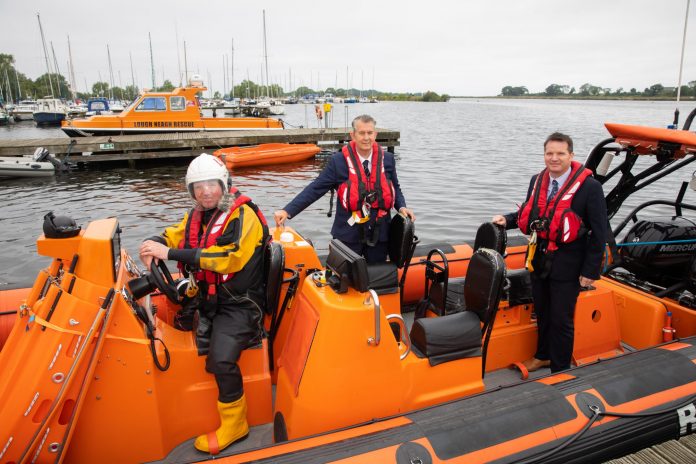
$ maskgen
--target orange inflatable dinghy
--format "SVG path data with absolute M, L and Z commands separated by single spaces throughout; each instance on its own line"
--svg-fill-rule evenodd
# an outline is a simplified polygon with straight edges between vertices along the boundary
M 306 160 L 313 157 L 322 150 L 314 144 L 269 143 L 246 147 L 232 147 L 216 150 L 213 154 L 221 159 L 226 165 L 228 169 L 244 167 L 282 164 Z

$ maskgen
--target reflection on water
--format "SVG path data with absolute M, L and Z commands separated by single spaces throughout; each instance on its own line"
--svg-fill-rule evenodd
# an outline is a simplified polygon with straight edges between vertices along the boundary
M 379 127 L 401 130 L 401 144 L 396 153 L 399 179 L 408 203 L 417 215 L 417 234 L 424 243 L 438 240 L 461 241 L 472 236 L 479 224 L 495 213 L 512 211 L 523 198 L 530 176 L 542 168 L 542 142 L 550 132 L 560 130 L 574 136 L 576 159 L 583 161 L 593 146 L 609 136 L 603 125 L 604 121 L 664 126 L 672 120 L 673 102 L 640 102 L 462 99 L 446 103 L 389 103 L 348 105 L 349 119 L 366 111 L 376 117 Z M 0 220 L 0 284 L 27 285 L 48 261 L 36 255 L 35 239 L 41 232 L 42 217 L 47 211 L 73 216 L 82 226 L 93 219 L 117 216 L 123 229 L 122 242 L 127 249 L 134 251 L 142 239 L 181 219 L 184 211 L 191 206 L 183 181 L 186 165 L 179 164 L 135 169 L 121 167 L 78 171 L 51 179 L 22 179 L 0 180 L 1 209 Z M 235 185 L 254 200 L 271 222 L 273 211 L 282 207 L 322 169 L 325 157 L 284 166 L 242 169 L 231 174 Z M 326 195 L 289 224 L 314 241 L 320 251 L 327 249 L 332 218 L 326 217 L 330 201 Z M 669 176 L 672 181 L 649 187 L 628 200 L 628 208 L 658 196 L 674 198 L 679 181 L 690 179 L 691 170 Z M 30 122 L 0 127 L 0 138 L 36 138 L 62 136 L 59 129 L 38 129 Z M 294 126 L 305 125 L 314 111 L 304 105 L 287 105 L 285 119 Z M 344 105 L 336 105 L 334 127 L 345 125 Z M 685 115 L 693 108 L 682 104 L 681 113 Z M 688 191 L 686 200 L 693 203 L 694 192 Z

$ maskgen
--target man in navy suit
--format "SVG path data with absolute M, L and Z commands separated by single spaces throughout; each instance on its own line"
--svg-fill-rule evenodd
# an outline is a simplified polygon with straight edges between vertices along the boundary
M 406 203 L 398 182 L 393 154 L 383 151 L 376 143 L 376 121 L 370 115 L 361 115 L 352 120 L 351 143 L 339 151 L 333 154 L 320 175 L 282 209 L 274 213 L 276 224 L 281 227 L 287 219 L 293 218 L 332 189 L 338 190 L 338 203 L 334 221 L 331 231 L 333 237 L 339 239 L 357 253 L 365 256 L 368 263 L 386 261 L 388 247 L 388 232 L 391 207 L 415 221 L 413 211 L 406 207 Z
M 569 368 L 571 363 L 574 337 L 574 311 L 580 288 L 586 288 L 599 278 L 608 225 L 606 204 L 601 184 L 591 176 L 591 172 L 573 160 L 573 142 L 569 136 L 559 133 L 549 135 L 544 144 L 544 157 L 546 169 L 539 174 L 532 177 L 527 194 L 527 199 L 518 212 L 494 216 L 492 221 L 509 229 L 519 228 L 526 234 L 531 235 L 527 265 L 531 272 L 533 296 L 538 328 L 537 350 L 534 357 L 523 362 L 529 372 L 548 366 L 555 372 Z

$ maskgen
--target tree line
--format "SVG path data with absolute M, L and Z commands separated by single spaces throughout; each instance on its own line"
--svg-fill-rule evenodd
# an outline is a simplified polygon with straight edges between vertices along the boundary
M 65 99 L 75 98 L 84 100 L 95 96 L 130 101 L 136 98 L 140 93 L 141 89 L 135 85 L 127 85 L 123 87 L 111 86 L 108 82 L 100 81 L 93 83 L 90 89 L 85 92 L 73 92 L 67 79 L 60 73 L 46 73 L 33 80 L 28 77 L 23 73 L 16 69 L 13 55 L 0 53 L 0 102 L 17 101 L 21 99 L 49 96 Z M 313 89 L 303 86 L 293 91 L 287 92 L 280 86 L 276 84 L 265 86 L 249 80 L 244 80 L 224 95 L 217 91 L 211 95 L 215 98 L 255 98 L 261 96 L 277 97 L 294 95 L 298 97 L 311 94 L 318 95 L 330 93 L 336 96 L 356 96 L 360 95 L 373 96 L 381 100 L 410 101 L 448 101 L 450 97 L 446 94 L 440 95 L 432 91 L 420 93 L 392 93 L 373 90 L 361 91 L 357 89 L 329 88 L 323 90 Z M 150 90 L 165 92 L 172 91 L 176 86 L 169 80 L 164 80 L 162 85 Z
M 669 98 L 676 97 L 677 93 L 677 87 L 666 87 L 659 83 L 655 84 L 640 91 L 634 87 L 628 90 L 621 87 L 615 89 L 594 85 L 586 82 L 577 89 L 568 85 L 556 84 L 550 84 L 543 92 L 535 93 L 530 93 L 526 86 L 506 86 L 502 88 L 500 96 L 509 97 L 531 96 L 548 97 L 631 97 L 654 98 Z M 696 97 L 696 80 L 688 82 L 688 85 L 681 85 L 681 97 Z

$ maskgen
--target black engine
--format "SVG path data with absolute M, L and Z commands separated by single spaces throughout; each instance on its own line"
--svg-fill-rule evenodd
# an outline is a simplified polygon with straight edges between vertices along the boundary
M 619 252 L 622 267 L 634 274 L 636 278 L 667 288 L 681 283 L 685 284 L 683 288 L 687 288 L 693 291 L 696 287 L 696 223 L 684 217 L 677 217 L 638 221 L 627 234 L 620 247 Z M 644 245 L 631 245 L 634 243 L 647 243 Z

